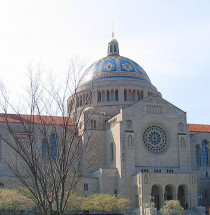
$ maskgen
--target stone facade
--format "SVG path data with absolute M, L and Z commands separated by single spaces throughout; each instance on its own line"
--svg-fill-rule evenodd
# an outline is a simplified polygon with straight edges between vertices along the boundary
M 99 158 L 86 175 L 82 179 L 79 186 L 85 196 L 94 193 L 104 193 L 117 194 L 121 197 L 130 198 L 133 211 L 143 210 L 143 205 L 153 200 L 158 209 L 162 206 L 165 200 L 178 199 L 184 208 L 198 207 L 198 199 L 199 205 L 208 206 L 210 198 L 210 161 L 207 147 L 210 137 L 210 126 L 206 126 L 204 131 L 202 125 L 196 125 L 192 128 L 187 124 L 186 113 L 172 104 L 162 98 L 161 94 L 152 84 L 145 71 L 137 64 L 129 59 L 120 56 L 118 44 L 115 39 L 109 43 L 108 56 L 100 60 L 91 66 L 85 75 L 76 93 L 69 98 L 68 103 L 69 115 L 75 122 L 78 118 L 78 115 L 82 115 L 78 132 L 84 132 L 83 141 L 85 142 L 94 131 L 94 141 L 99 144 L 92 153 L 100 153 Z M 0 183 L 8 186 L 14 183 L 12 174 L 7 169 L 4 163 L 0 163 Z M 4 144 L 1 144 L 0 154 L 8 150 Z M 116 52 L 110 53 L 112 49 Z

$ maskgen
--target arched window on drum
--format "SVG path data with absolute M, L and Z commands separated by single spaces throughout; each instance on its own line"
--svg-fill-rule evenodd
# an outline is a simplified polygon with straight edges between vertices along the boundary
M 115 101 L 118 101 L 118 90 L 115 90 Z
M 124 93 L 124 101 L 127 101 L 127 90 L 125 88 Z
M 109 102 L 110 100 L 110 94 L 108 90 L 106 92 L 106 101 Z

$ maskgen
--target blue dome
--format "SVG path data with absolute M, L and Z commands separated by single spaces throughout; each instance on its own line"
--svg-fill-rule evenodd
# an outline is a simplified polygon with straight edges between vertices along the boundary
M 151 83 L 149 78 L 145 71 L 135 62 L 125 57 L 123 57 L 119 55 L 116 55 L 112 56 L 108 56 L 101 59 L 97 61 L 88 68 L 82 80 L 82 82 L 87 82 L 92 80 L 103 79 L 109 79 L 124 78 L 135 79 L 144 81 L 148 83 Z

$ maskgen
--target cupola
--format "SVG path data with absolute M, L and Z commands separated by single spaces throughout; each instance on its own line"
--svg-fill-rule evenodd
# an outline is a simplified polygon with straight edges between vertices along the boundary
M 117 40 L 114 38 L 114 33 L 112 33 L 112 39 L 108 44 L 108 51 L 107 56 L 119 55 L 119 48 Z

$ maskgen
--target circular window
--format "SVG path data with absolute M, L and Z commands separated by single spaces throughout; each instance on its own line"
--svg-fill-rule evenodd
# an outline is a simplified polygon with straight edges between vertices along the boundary
M 143 137 L 143 141 L 147 149 L 148 149 L 153 152 L 159 152 L 165 149 L 167 144 L 167 136 L 164 130 L 161 128 L 157 126 L 149 126 L 144 132 Z

